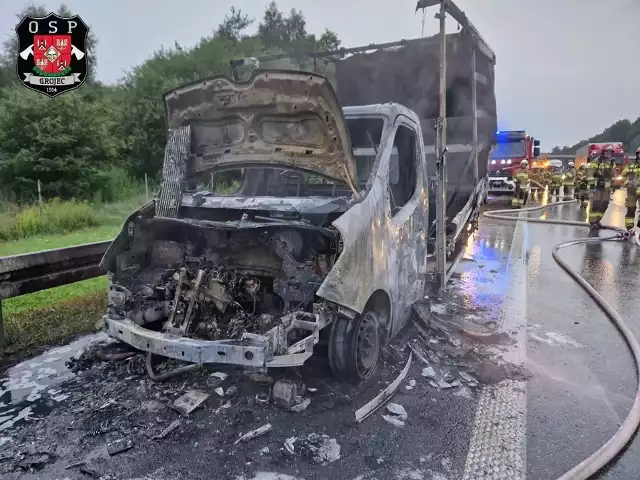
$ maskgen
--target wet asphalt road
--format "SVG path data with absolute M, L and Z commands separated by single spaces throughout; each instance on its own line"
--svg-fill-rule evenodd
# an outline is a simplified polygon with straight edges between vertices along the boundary
M 520 341 L 518 361 L 523 361 L 531 375 L 521 396 L 508 397 L 502 411 L 513 408 L 515 417 L 522 416 L 522 422 L 505 421 L 496 410 L 477 408 L 486 399 L 487 393 L 433 388 L 419 373 L 423 366 L 416 361 L 407 378 L 418 382 L 411 391 L 401 387 L 393 401 L 404 406 L 409 416 L 405 427 L 393 427 L 376 414 L 358 427 L 349 422 L 353 410 L 375 395 L 402 366 L 406 357 L 388 359 L 389 374 L 358 392 L 349 391 L 354 404 L 328 406 L 316 397 L 307 411 L 297 415 L 272 407 L 257 413 L 254 424 L 235 425 L 233 435 L 268 421 L 274 425 L 271 434 L 232 449 L 228 431 L 214 417 L 215 405 L 194 412 L 187 426 L 172 437 L 152 442 L 139 442 L 135 448 L 112 458 L 101 454 L 100 439 L 78 439 L 56 424 L 55 416 L 69 420 L 70 403 L 88 396 L 79 388 L 65 397 L 64 384 L 40 388 L 32 397 L 33 385 L 44 384 L 35 377 L 14 371 L 13 384 L 21 388 L 19 395 L 0 397 L 0 445 L 8 452 L 21 441 L 40 439 L 44 431 L 57 429 L 53 438 L 66 443 L 54 461 L 35 473 L 8 472 L 6 478 L 90 478 L 76 470 L 63 468 L 83 452 L 98 459 L 99 470 L 116 478 L 211 478 L 213 468 L 218 478 L 277 479 L 276 473 L 289 474 L 280 480 L 321 478 L 354 479 L 408 479 L 517 478 L 499 466 L 520 461 L 528 479 L 555 479 L 598 448 L 615 432 L 633 402 L 637 383 L 633 365 L 622 339 L 596 305 L 555 263 L 550 255 L 555 244 L 588 234 L 585 228 L 516 223 L 482 219 L 480 229 L 468 243 L 464 261 L 458 266 L 452 291 L 469 310 L 477 309 L 482 323 L 496 326 Z M 640 249 L 629 244 L 608 243 L 592 246 L 578 246 L 563 250 L 562 255 L 619 311 L 639 338 Z M 275 454 L 288 436 L 324 432 L 341 444 L 341 459 L 322 467 L 300 459 L 290 460 Z M 479 475 L 467 453 L 490 443 L 485 423 L 502 424 L 516 459 L 494 452 L 495 468 Z M 640 479 L 640 440 L 635 439 L 627 451 L 599 478 L 616 479 Z M 605 223 L 623 225 L 624 201 L 618 192 L 605 217 Z M 585 219 L 576 204 L 550 208 L 548 218 Z M 14 424 L 12 419 L 30 405 L 29 398 L 44 405 L 41 421 L 30 420 L 33 411 Z M 320 375 L 308 380 L 309 386 L 317 386 L 321 395 L 341 388 Z M 104 381 L 127 385 L 138 389 L 139 378 L 125 380 L 112 373 Z M 504 208 L 508 203 L 500 199 L 490 202 L 489 209 Z M 32 369 L 53 368 L 54 361 L 44 362 Z M 268 446 L 272 454 L 260 455 L 259 450 Z M 41 378 L 52 372 L 39 369 Z M 69 374 L 56 374 L 62 382 Z M 518 251 L 523 255 L 523 262 L 517 262 Z M 0 467 L 8 461 L 0 457 Z

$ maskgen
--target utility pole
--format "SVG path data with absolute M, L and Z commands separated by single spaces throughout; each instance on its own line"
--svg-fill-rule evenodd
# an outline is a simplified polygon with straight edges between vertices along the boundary
M 447 74 L 446 51 L 446 6 L 447 0 L 440 0 L 440 10 L 439 14 L 440 30 L 439 36 L 440 41 L 439 117 L 437 122 L 436 143 L 437 149 L 438 181 L 436 201 L 436 266 L 438 287 L 443 291 L 446 287 L 446 185 L 447 181 L 446 168 L 446 149 L 447 145 L 446 134 L 446 122 L 447 118 L 446 105 Z

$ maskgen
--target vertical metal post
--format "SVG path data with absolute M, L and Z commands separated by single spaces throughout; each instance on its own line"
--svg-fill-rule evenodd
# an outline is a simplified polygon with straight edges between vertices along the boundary
M 473 138 L 474 170 L 474 178 L 477 184 L 479 175 L 478 166 L 478 126 L 477 93 L 476 63 L 476 48 L 474 45 L 472 55 L 472 108 L 473 124 L 472 128 Z
M 439 106 L 440 110 L 436 140 L 437 150 L 436 154 L 439 162 L 438 179 L 438 189 L 436 199 L 436 265 L 439 289 L 446 289 L 446 183 L 447 179 L 446 170 L 446 115 L 446 97 L 447 81 L 446 58 L 446 0 L 441 0 L 439 17 L 440 25 L 440 79 Z
M 41 183 L 39 179 L 37 181 L 38 198 L 39 212 L 39 217 L 40 225 L 42 228 L 43 222 L 43 209 L 42 200 L 41 187 Z
M 2 306 L 2 301 L 0 298 L 0 348 L 4 348 L 6 345 L 5 333 L 3 321 Z

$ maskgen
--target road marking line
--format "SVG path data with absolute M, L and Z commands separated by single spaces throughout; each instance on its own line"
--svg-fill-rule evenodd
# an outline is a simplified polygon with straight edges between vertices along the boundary
M 485 388 L 481 391 L 475 418 L 463 476 L 463 480 L 489 479 L 502 480 L 518 480 L 526 478 L 526 383 L 522 381 L 507 380 Z M 500 313 L 501 329 L 508 333 L 516 332 L 516 346 L 505 359 L 515 364 L 524 364 L 526 349 L 527 269 L 526 255 L 528 240 L 528 228 L 526 222 L 518 221 L 514 232 L 505 275 L 510 276 L 509 288 L 505 296 Z M 521 212 L 520 217 L 526 216 L 526 212 Z

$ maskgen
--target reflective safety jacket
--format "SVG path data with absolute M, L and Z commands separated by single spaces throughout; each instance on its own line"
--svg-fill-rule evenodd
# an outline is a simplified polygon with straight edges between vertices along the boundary
M 640 191 L 640 162 L 635 161 L 625 167 L 622 172 L 621 175 L 625 186 L 628 186 L 632 182 L 636 182 L 636 192 Z
M 567 186 L 574 186 L 575 184 L 577 173 L 575 168 L 569 168 L 564 174 L 565 176 L 564 181 L 564 185 Z
M 525 187 L 529 180 L 529 173 L 527 169 L 520 167 L 514 173 L 513 178 L 516 183 L 522 188 Z
M 635 161 L 635 162 L 628 164 L 623 170 L 621 175 L 624 182 L 632 181 L 636 180 L 640 184 L 640 162 Z
M 596 188 L 609 188 L 611 185 L 611 180 L 613 172 L 613 167 L 610 160 L 600 157 L 588 163 L 587 168 L 587 174 L 589 185 Z
M 585 168 L 578 168 L 576 174 L 576 182 L 579 184 L 586 183 L 587 181 L 587 169 Z
M 563 180 L 562 176 L 563 176 L 562 172 L 558 171 L 552 171 L 551 174 L 551 184 L 554 186 L 560 186 L 563 184 Z

